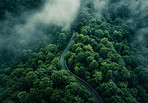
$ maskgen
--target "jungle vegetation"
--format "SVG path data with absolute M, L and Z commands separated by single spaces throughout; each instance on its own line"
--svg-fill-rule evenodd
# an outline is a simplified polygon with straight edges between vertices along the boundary
M 148 63 L 147 61 L 148 55 L 144 54 L 140 50 L 142 49 L 140 44 L 137 43 L 135 47 L 135 41 L 136 31 L 141 27 L 135 25 L 124 23 L 126 19 L 131 17 L 129 9 L 125 6 L 116 8 L 119 10 L 115 10 L 113 5 L 109 8 L 102 11 L 102 15 L 98 14 L 93 6 L 92 2 L 88 2 L 82 5 L 79 11 L 78 15 L 76 19 L 72 24 L 70 30 L 64 30 L 60 27 L 53 25 L 48 26 L 44 31 L 46 34 L 47 38 L 42 40 L 38 39 L 33 42 L 28 43 L 24 41 L 19 44 L 14 49 L 10 42 L 4 48 L 0 49 L 0 101 L 3 103 L 96 103 L 96 101 L 85 89 L 73 76 L 69 76 L 68 71 L 61 69 L 60 57 L 68 42 L 73 32 L 75 32 L 73 40 L 69 47 L 69 51 L 65 54 L 65 59 L 70 69 L 73 73 L 89 83 L 97 92 L 101 97 L 104 103 L 148 103 Z M 22 11 L 29 10 L 37 10 L 40 6 L 43 1 L 41 0 L 0 0 L 0 22 L 5 20 L 6 16 L 4 15 L 8 12 L 15 17 L 18 18 Z M 119 2 L 116 0 L 110 0 L 110 3 L 114 3 Z M 143 47 L 148 48 L 148 43 L 145 43 Z M 12 35 L 8 32 L 7 36 Z M 18 48 L 21 46 L 23 48 Z

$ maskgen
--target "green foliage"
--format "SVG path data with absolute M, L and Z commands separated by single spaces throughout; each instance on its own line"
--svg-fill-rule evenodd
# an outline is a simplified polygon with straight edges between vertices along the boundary
M 78 102 L 85 102 L 93 100 L 87 92 L 81 85 L 77 83 L 75 78 L 71 76 L 69 76 L 68 72 L 64 70 L 58 70 L 61 69 L 61 65 L 59 61 L 59 54 L 55 53 L 59 50 L 56 45 L 52 44 L 51 44 L 44 48 L 43 48 L 37 53 L 32 52 L 30 56 L 27 61 L 25 61 L 22 65 L 21 61 L 17 66 L 21 65 L 22 68 L 17 68 L 11 69 L 10 67 L 5 69 L 3 73 L 0 76 L 0 81 L 1 79 L 0 86 L 0 101 L 3 103 L 15 103 L 19 102 L 24 103 L 30 103 L 28 102 L 35 103 L 50 103 L 48 102 L 55 103 L 63 102 L 67 101 L 69 103 Z M 28 62 L 31 62 L 34 61 L 36 65 L 36 68 L 30 68 L 30 63 Z M 46 52 L 43 51 L 47 50 L 46 51 Z M 48 58 L 46 57 L 49 56 Z
M 0 14 L 0 19 L 4 19 L 5 15 L 5 13 L 6 11 L 12 13 L 14 17 L 15 16 L 19 14 L 21 14 L 21 12 L 34 9 L 40 7 L 40 3 L 42 3 L 42 0 L 6 0 L 8 1 L 4 0 L 1 0 L 0 3 L 0 12 L 1 16 Z
M 82 52 L 78 53 L 77 58 L 77 59 L 79 62 L 83 62 L 85 58 L 84 54 L 85 53 Z
M 102 72 L 97 71 L 93 74 L 94 80 L 96 83 L 96 84 L 101 83 L 99 82 L 103 79 L 102 75 Z
M 93 60 L 89 65 L 89 69 L 92 70 L 94 70 L 98 68 L 99 66 L 99 65 L 96 60 Z
M 82 78 L 89 83 L 92 87 L 96 89 L 105 103 L 147 103 L 147 97 L 147 71 L 143 67 L 144 62 L 140 53 L 137 49 L 133 49 L 131 41 L 134 39 L 134 35 L 135 31 L 132 26 L 127 25 L 123 23 L 125 19 L 129 16 L 129 9 L 125 6 L 117 7 L 111 4 L 110 9 L 107 13 L 104 9 L 103 14 L 104 15 L 97 18 L 96 13 L 92 12 L 88 9 L 88 13 L 82 9 L 78 17 L 81 17 L 83 13 L 88 16 L 85 19 L 84 15 L 83 18 L 89 22 L 85 23 L 82 19 L 78 18 L 78 24 L 83 23 L 83 25 L 75 27 L 75 31 L 78 32 L 75 36 L 74 41 L 71 43 L 66 60 L 68 60 L 68 65 L 73 73 Z M 109 2 L 113 3 L 117 3 L 117 1 L 110 0 Z M 109 11 L 110 16 L 111 17 L 107 16 Z M 92 18 L 89 18 L 91 14 Z
M 58 37 L 58 42 L 61 47 L 62 47 L 66 44 L 67 38 L 67 37 L 65 33 L 60 33 Z M 64 41 L 64 42 L 63 43 L 63 41 Z
M 132 47 L 133 43 L 131 42 L 134 38 L 135 31 L 134 26 L 130 26 L 125 23 L 130 15 L 130 11 L 126 5 L 117 6 L 111 4 L 107 10 L 103 10 L 103 15 L 98 16 L 96 12 L 95 13 L 91 2 L 82 4 L 85 8 L 81 7 L 77 19 L 73 23 L 70 31 L 61 30 L 61 28 L 56 26 L 51 26 L 47 29 L 51 32 L 46 33 L 50 39 L 42 41 L 38 41 L 37 45 L 33 51 L 31 46 L 28 50 L 24 47 L 27 45 L 27 41 L 20 41 L 20 45 L 15 46 L 22 46 L 24 50 L 14 49 L 9 45 L 5 47 L 10 49 L 8 50 L 6 49 L 0 50 L 0 68 L 2 68 L 0 72 L 0 102 L 5 103 L 65 103 L 96 103 L 96 100 L 89 95 L 86 91 L 83 86 L 76 82 L 76 79 L 68 74 L 68 72 L 61 69 L 60 57 L 63 50 L 66 46 L 69 39 L 72 33 L 69 31 L 76 32 L 74 36 L 73 40 L 69 47 L 69 50 L 64 57 L 67 62 L 68 66 L 73 73 L 88 82 L 98 93 L 101 97 L 105 103 L 148 103 L 148 75 L 147 66 L 143 65 L 146 61 L 142 57 L 140 53 L 137 48 Z M 40 0 L 0 0 L 0 20 L 6 19 L 4 15 L 6 12 L 10 12 L 12 16 L 16 17 L 19 16 L 22 11 L 33 10 L 39 8 L 42 1 Z M 120 0 L 109 0 L 109 3 L 117 4 Z
M 104 36 L 104 34 L 102 30 L 101 29 L 97 29 L 99 30 L 96 30 L 94 34 L 96 37 L 103 38 Z

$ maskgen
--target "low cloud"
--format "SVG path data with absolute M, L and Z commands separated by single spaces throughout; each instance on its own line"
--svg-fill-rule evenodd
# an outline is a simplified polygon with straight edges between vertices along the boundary
M 10 16 L 4 21 L 0 22 L 1 29 L 0 34 L 0 49 L 5 48 L 6 45 L 10 45 L 14 47 L 15 49 L 15 45 L 20 43 L 20 41 L 23 42 L 23 41 L 26 42 L 33 41 L 37 39 L 42 40 L 43 38 L 43 40 L 47 38 L 43 28 L 47 28 L 50 25 L 56 25 L 61 27 L 64 29 L 70 29 L 70 26 L 76 17 L 80 6 L 80 0 L 46 0 L 43 5 L 40 9 L 33 12 L 30 12 L 28 11 L 24 13 L 21 14 L 23 15 L 19 17 L 20 19 L 15 18 Z M 33 44 L 28 44 L 27 42 L 27 45 L 31 45 Z

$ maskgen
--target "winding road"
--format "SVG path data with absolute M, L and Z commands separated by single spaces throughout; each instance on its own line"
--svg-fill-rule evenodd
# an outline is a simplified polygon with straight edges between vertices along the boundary
M 70 75 L 74 76 L 77 80 L 78 82 L 84 86 L 85 86 L 86 89 L 89 93 L 90 94 L 96 99 L 97 103 L 103 103 L 102 99 L 100 97 L 94 89 L 86 82 L 82 79 L 77 76 L 71 72 L 66 63 L 66 60 L 64 60 L 64 55 L 67 53 L 68 49 L 68 48 L 70 44 L 73 40 L 74 32 L 73 35 L 72 35 L 70 40 L 67 45 L 61 56 L 60 60 L 61 66 L 62 64 L 62 69 L 67 70 L 69 71 Z

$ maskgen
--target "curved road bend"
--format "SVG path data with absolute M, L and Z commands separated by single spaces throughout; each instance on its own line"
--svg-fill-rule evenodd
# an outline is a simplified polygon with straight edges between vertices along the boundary
M 67 70 L 69 71 L 70 75 L 74 76 L 76 78 L 78 82 L 84 86 L 85 86 L 86 90 L 96 99 L 97 103 L 103 103 L 102 99 L 100 97 L 94 89 L 86 82 L 82 79 L 72 73 L 69 69 L 66 63 L 66 60 L 64 60 L 64 56 L 68 50 L 68 48 L 70 44 L 73 40 L 74 32 L 73 35 L 72 35 L 70 40 L 65 49 L 61 56 L 60 60 L 62 67 L 62 69 Z

